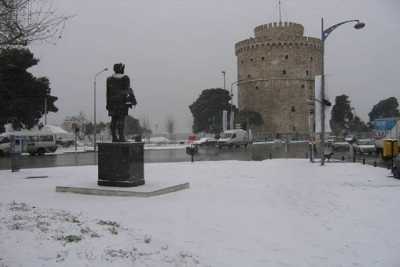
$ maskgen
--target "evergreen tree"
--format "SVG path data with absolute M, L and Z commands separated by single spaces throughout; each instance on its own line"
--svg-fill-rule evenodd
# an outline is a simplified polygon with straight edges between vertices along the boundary
M 50 95 L 50 83 L 47 77 L 34 77 L 27 69 L 38 64 L 39 60 L 34 57 L 30 50 L 26 49 L 19 49 L 13 48 L 0 50 L 0 126 L 11 121 L 16 128 L 22 127 L 31 128 L 37 124 L 45 112 L 45 106 L 47 106 L 47 112 L 57 112 L 57 108 L 54 104 L 58 97 Z
M 354 117 L 350 103 L 349 97 L 346 95 L 340 95 L 335 98 L 335 103 L 332 109 L 331 114 L 330 126 L 332 131 L 336 134 L 334 135 L 340 135 L 349 131 L 350 126 L 350 122 L 352 121 Z
M 217 88 L 213 89 L 207 89 L 203 90 L 201 94 L 197 100 L 189 106 L 189 108 L 193 116 L 194 121 L 193 126 L 193 132 L 195 133 L 203 131 L 210 133 L 219 133 L 222 129 L 222 111 L 224 110 L 231 111 L 231 105 L 229 102 L 231 98 L 228 90 Z
M 349 125 L 349 129 L 351 133 L 365 133 L 370 131 L 370 129 L 365 122 L 361 120 L 358 116 L 354 116 L 353 120 L 351 121 Z
M 371 122 L 376 119 L 381 118 L 400 117 L 400 113 L 398 108 L 399 106 L 397 99 L 395 97 L 392 97 L 382 100 L 375 105 L 374 106 L 369 114 L 368 114 L 370 122 Z
M 263 124 L 264 122 L 262 117 L 260 113 L 254 111 L 248 110 L 241 110 L 238 115 L 238 120 L 241 125 L 242 128 L 247 130 L 247 129 L 252 127 L 253 126 L 259 126 Z
M 369 129 L 365 123 L 357 116 L 353 115 L 353 109 L 351 106 L 351 101 L 347 95 L 340 95 L 335 98 L 335 103 L 332 109 L 331 114 L 330 126 L 335 135 L 346 135 L 350 133 L 356 133 L 367 132 Z

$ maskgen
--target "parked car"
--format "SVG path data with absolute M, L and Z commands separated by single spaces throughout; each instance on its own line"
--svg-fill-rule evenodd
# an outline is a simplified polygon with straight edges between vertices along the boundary
M 352 135 L 349 135 L 344 138 L 345 141 L 350 143 L 355 142 L 356 138 L 356 137 Z
M 328 143 L 332 143 L 336 142 L 336 136 L 329 136 L 326 138 L 326 142 Z
M 194 141 L 198 139 L 197 138 L 196 135 L 192 134 L 194 135 L 190 135 L 188 138 L 187 143 L 189 144 L 193 144 Z
M 366 154 L 370 155 L 376 152 L 376 149 L 374 140 L 370 139 L 358 139 L 354 145 L 355 151 L 355 152 L 361 154 Z
M 238 147 L 242 146 L 247 147 L 248 144 L 251 143 L 251 139 L 247 131 L 240 129 L 236 129 L 234 130 L 228 130 L 223 132 L 217 142 L 217 146 L 220 148 L 227 147 Z
M 332 148 L 334 152 L 348 152 L 351 146 L 348 142 L 335 142 L 332 144 Z
M 70 138 L 65 138 L 57 137 L 56 144 L 59 145 L 63 147 L 67 147 L 71 146 L 75 144 L 75 140 Z
M 211 137 L 204 137 L 197 140 L 193 141 L 193 145 L 203 147 L 207 146 L 207 147 L 211 146 L 215 146 L 217 144 L 217 140 L 215 138 Z
M 394 165 L 392 171 L 393 175 L 395 178 L 399 178 L 400 180 L 400 155 L 398 155 L 394 160 Z

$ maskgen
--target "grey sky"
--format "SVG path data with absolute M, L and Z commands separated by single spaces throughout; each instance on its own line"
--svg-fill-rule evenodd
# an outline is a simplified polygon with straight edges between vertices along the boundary
M 172 116 L 177 124 L 178 131 L 190 131 L 192 118 L 188 107 L 203 89 L 223 86 L 222 70 L 226 70 L 228 86 L 236 80 L 236 58 L 234 54 L 234 43 L 253 35 L 253 28 L 258 25 L 278 20 L 277 0 L 234 1 L 230 0 L 112 0 L 57 0 L 55 4 L 60 13 L 77 15 L 68 23 L 62 39 L 55 45 L 45 44 L 34 44 L 31 48 L 41 61 L 33 70 L 35 74 L 49 76 L 53 94 L 59 97 L 57 104 L 59 112 L 48 119 L 52 123 L 59 124 L 66 116 L 75 115 L 82 111 L 92 120 L 93 111 L 93 78 L 95 73 L 106 67 L 112 68 L 113 63 L 122 62 L 126 63 L 126 72 L 134 82 L 134 88 L 139 104 L 130 114 L 139 118 L 148 118 L 154 131 L 155 124 L 159 124 L 159 131 L 164 130 L 167 116 Z M 283 20 L 301 23 L 305 26 L 305 35 L 320 37 L 320 18 L 324 16 L 326 26 L 351 18 L 359 18 L 368 24 L 362 31 L 356 31 L 349 25 L 344 26 L 334 32 L 327 40 L 326 55 L 327 91 L 332 100 L 336 95 L 344 93 L 349 95 L 358 115 L 365 119 L 372 106 L 385 97 L 395 96 L 400 100 L 400 55 L 400 0 L 283 0 Z M 97 120 L 109 121 L 105 108 L 105 79 L 111 71 L 98 78 Z

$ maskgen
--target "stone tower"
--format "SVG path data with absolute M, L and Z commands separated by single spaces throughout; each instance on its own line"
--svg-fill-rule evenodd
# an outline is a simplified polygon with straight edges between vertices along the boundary
M 262 25 L 255 27 L 255 38 L 250 38 L 236 43 L 235 50 L 238 61 L 238 98 L 239 110 L 249 110 L 258 112 L 263 116 L 264 124 L 254 129 L 257 134 L 264 135 L 289 134 L 309 134 L 314 126 L 314 90 L 315 76 L 321 73 L 321 39 L 302 36 L 305 28 L 300 24 L 288 22 L 282 22 Z

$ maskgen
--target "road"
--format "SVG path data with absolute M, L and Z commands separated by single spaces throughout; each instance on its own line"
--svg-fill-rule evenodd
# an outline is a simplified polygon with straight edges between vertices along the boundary
M 68 152 L 70 153 L 58 154 L 52 154 L 40 156 L 35 156 L 23 155 L 18 158 L 18 163 L 21 168 L 43 168 L 47 167 L 70 166 L 95 165 L 97 164 L 97 153 L 93 152 L 76 152 L 78 153 Z M 205 161 L 228 160 L 251 160 L 251 156 L 249 150 L 242 149 L 226 150 L 221 151 L 214 148 L 215 149 L 202 149 L 194 157 L 195 161 Z M 152 149 L 150 150 L 145 150 L 144 156 L 144 160 L 146 163 L 157 162 L 179 162 L 190 161 L 190 156 L 186 154 L 186 149 Z M 11 159 L 8 157 L 0 158 L 0 170 L 10 169 L 11 163 Z
M 212 147 L 202 147 L 193 159 L 197 161 L 241 160 L 243 161 L 254 160 L 260 160 L 276 158 L 308 158 L 308 147 L 305 143 L 289 144 L 273 144 L 254 144 L 246 149 L 245 148 L 219 149 Z M 39 156 L 32 156 L 24 155 L 19 157 L 18 163 L 21 168 L 39 168 L 65 166 L 72 166 L 93 165 L 97 165 L 97 153 L 93 152 L 69 152 L 61 154 L 54 154 Z M 144 153 L 144 163 L 165 162 L 181 162 L 190 161 L 190 156 L 186 154 L 185 148 L 174 148 L 170 149 L 146 149 Z M 365 164 L 376 165 L 382 167 L 386 167 L 390 164 L 387 162 L 383 162 L 374 155 L 357 155 L 356 161 L 362 163 L 365 158 Z M 348 152 L 339 152 L 334 153 L 333 159 L 352 162 Z M 5 170 L 10 169 L 11 163 L 11 158 L 4 157 L 0 159 L 0 170 Z

